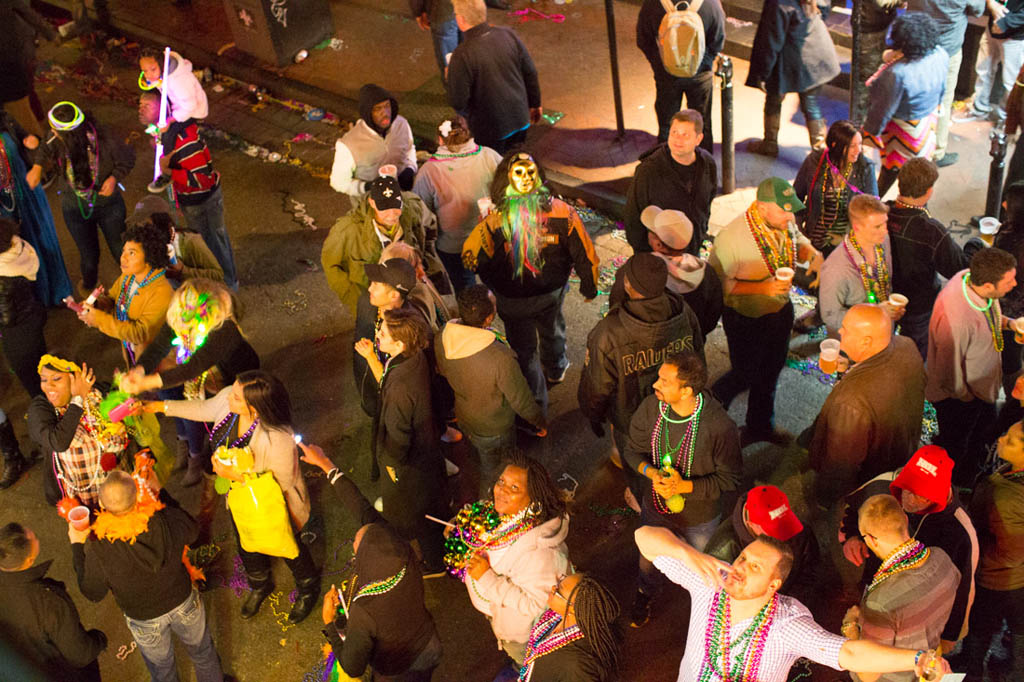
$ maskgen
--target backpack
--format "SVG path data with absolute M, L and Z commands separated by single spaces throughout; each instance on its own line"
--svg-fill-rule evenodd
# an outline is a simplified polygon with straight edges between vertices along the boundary
M 703 59 L 705 50 L 705 32 L 703 22 L 697 13 L 703 0 L 682 0 L 677 3 L 672 0 L 660 0 L 666 12 L 660 24 L 658 34 L 658 45 L 664 68 L 669 74 L 679 77 L 689 78 L 695 76 Z M 678 9 L 679 5 L 685 5 L 684 9 Z

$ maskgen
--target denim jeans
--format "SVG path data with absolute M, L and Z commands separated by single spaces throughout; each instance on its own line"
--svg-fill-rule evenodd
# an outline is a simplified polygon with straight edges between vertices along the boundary
M 237 291 L 239 286 L 231 242 L 225 225 L 222 188 L 218 187 L 204 202 L 194 205 L 180 205 L 189 229 L 200 234 L 224 271 L 225 282 L 232 290 Z
M 1024 61 L 1024 39 L 995 39 L 990 32 L 986 31 L 982 39 L 980 57 L 976 64 L 977 79 L 974 96 L 974 106 L 977 111 L 985 113 L 993 107 L 1002 108 L 1009 93 L 1013 88 L 1018 74 Z M 992 102 L 991 97 L 993 86 L 997 80 L 1002 84 L 1002 93 L 998 101 Z
M 566 325 L 562 307 L 568 284 L 554 291 L 531 297 L 511 298 L 495 293 L 497 301 L 497 311 L 504 324 L 508 343 L 517 356 L 518 363 L 536 400 L 546 412 L 548 405 L 548 395 L 545 375 L 558 377 L 568 365 L 566 353 Z
M 188 443 L 190 457 L 197 457 L 203 455 L 207 435 L 205 423 L 178 418 L 174 418 L 175 426 L 178 439 Z M 169 388 L 160 388 L 157 393 L 160 400 L 184 400 L 184 394 L 183 385 Z
M 136 620 L 126 617 L 127 625 L 149 670 L 153 682 L 177 682 L 179 678 L 176 670 L 172 633 L 177 636 L 188 653 L 194 665 L 197 682 L 222 682 L 223 674 L 219 657 L 214 647 L 207 624 L 204 607 L 197 591 L 193 590 L 189 597 L 181 604 L 162 616 L 147 620 Z
M 474 272 L 465 268 L 462 261 L 461 254 L 457 253 L 449 253 L 438 249 L 437 253 L 441 262 L 449 276 L 456 294 L 457 294 L 467 287 L 471 286 L 476 283 L 476 276 Z
M 651 561 L 640 555 L 639 564 L 638 589 L 649 597 L 656 596 L 665 581 L 664 577 Z M 704 550 L 721 521 L 721 517 L 717 516 L 713 519 L 704 523 L 688 527 L 681 531 L 682 536 L 688 544 L 699 551 Z M 641 517 L 641 525 L 666 525 L 651 516 L 657 516 L 657 512 L 651 512 L 645 503 Z M 676 528 L 670 529 L 679 537 L 680 531 Z
M 446 80 L 444 76 L 447 65 L 447 55 L 451 54 L 462 41 L 462 33 L 458 28 L 456 20 L 453 18 L 447 22 L 431 25 L 431 31 L 436 59 L 442 76 L 442 81 Z
M 498 453 L 501 448 L 514 446 L 516 442 L 514 427 L 507 432 L 494 436 L 481 436 L 464 429 L 464 432 L 473 447 L 479 455 L 480 461 L 480 475 L 479 492 L 482 499 L 487 499 L 497 477 L 500 464 Z
M 62 213 L 68 229 L 80 252 L 80 265 L 84 289 L 91 290 L 97 285 L 100 251 L 97 230 L 102 231 L 115 263 L 119 262 L 123 245 L 122 236 L 125 229 L 126 207 L 123 198 L 118 191 L 109 197 L 96 197 L 92 212 L 88 218 L 83 217 L 79 201 L 72 191 L 65 189 L 60 192 Z
M 958 76 L 963 55 L 962 49 L 950 57 L 944 93 L 940 102 L 939 116 L 936 128 L 936 148 L 932 160 L 937 162 L 945 156 L 948 142 L 952 108 Z

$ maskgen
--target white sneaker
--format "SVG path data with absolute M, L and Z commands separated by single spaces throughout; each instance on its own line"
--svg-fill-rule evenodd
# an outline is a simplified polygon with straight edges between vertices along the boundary
M 455 476 L 460 473 L 460 468 L 455 464 L 451 461 L 445 458 L 445 463 L 446 475 L 449 477 Z

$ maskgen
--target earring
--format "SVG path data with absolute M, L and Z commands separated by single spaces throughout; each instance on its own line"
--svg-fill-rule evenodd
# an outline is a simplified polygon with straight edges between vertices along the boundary
M 527 512 L 529 516 L 534 517 L 539 516 L 543 509 L 542 505 L 538 501 L 533 501 L 527 508 Z

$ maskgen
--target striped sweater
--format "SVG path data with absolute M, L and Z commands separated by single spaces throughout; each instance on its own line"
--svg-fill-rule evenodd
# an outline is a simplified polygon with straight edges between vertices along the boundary
M 194 118 L 186 121 L 172 123 L 162 137 L 164 148 L 171 150 L 168 154 L 169 163 L 174 190 L 179 204 L 196 205 L 203 203 L 220 185 L 220 174 L 214 170 L 210 150 L 201 135 Z

